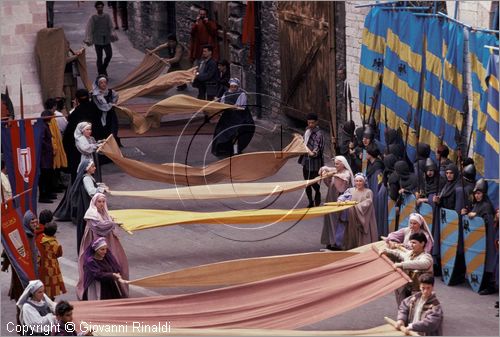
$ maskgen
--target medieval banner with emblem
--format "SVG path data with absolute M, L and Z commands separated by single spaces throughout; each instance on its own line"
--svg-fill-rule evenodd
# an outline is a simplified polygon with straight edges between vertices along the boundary
M 3 155 L 6 165 L 7 172 L 12 189 L 13 195 L 17 195 L 32 188 L 32 191 L 15 200 L 15 208 L 19 207 L 23 214 L 26 210 L 30 209 L 36 214 L 37 200 L 37 189 L 39 173 L 39 165 L 41 154 L 40 150 L 43 127 L 43 119 L 34 120 L 28 119 L 23 120 L 14 120 L 6 122 L 2 122 L 1 144 Z
M 22 225 L 22 220 L 13 204 L 13 200 L 12 199 L 2 204 L 1 219 L 1 242 L 11 264 L 13 269 L 17 274 L 23 286 L 26 287 L 29 281 L 36 279 L 35 270 L 33 263 L 33 253 L 30 248 L 27 237 Z

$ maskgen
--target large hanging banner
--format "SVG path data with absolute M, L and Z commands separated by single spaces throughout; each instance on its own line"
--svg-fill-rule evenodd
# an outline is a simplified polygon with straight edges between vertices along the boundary
M 33 254 L 30 248 L 26 234 L 23 228 L 21 217 L 20 217 L 13 204 L 12 198 L 5 203 L 2 203 L 1 218 L 1 241 L 3 249 L 7 255 L 13 269 L 17 274 L 23 286 L 26 287 L 30 280 L 36 279 L 34 266 L 33 263 Z
M 385 53 L 384 57 L 383 84 L 381 94 L 381 101 L 380 132 L 381 140 L 385 143 L 384 137 L 385 119 L 387 115 L 388 126 L 394 129 L 400 128 L 403 132 L 403 139 L 408 140 L 407 152 L 410 159 L 414 161 L 416 143 L 415 124 L 417 117 L 417 112 L 421 83 L 421 72 L 423 71 L 424 19 L 407 12 L 396 12 L 391 14 L 391 19 L 388 24 Z
M 495 46 L 499 45 L 498 38 L 494 35 L 481 32 L 471 32 L 469 41 L 471 60 L 471 72 L 473 96 L 473 124 L 472 122 L 474 144 L 473 157 L 477 171 L 479 177 L 483 177 L 489 179 L 494 179 L 488 182 L 489 186 L 488 194 L 494 205 L 498 205 L 498 158 L 499 154 L 498 149 L 498 55 L 492 54 L 490 49 L 485 48 L 486 45 Z
M 23 215 L 29 209 L 36 213 L 37 205 L 37 191 L 41 153 L 41 140 L 44 121 L 40 118 L 35 121 L 30 119 L 20 120 L 14 120 L 6 122 L 2 122 L 1 127 L 1 145 L 4 158 L 6 165 L 7 172 L 12 189 L 12 194 L 17 195 L 31 189 L 31 191 L 19 197 L 15 202 L 15 206 L 20 208 Z
M 438 113 L 441 99 L 441 94 L 443 67 L 443 42 L 443 21 L 437 18 L 430 18 L 424 21 L 425 47 L 425 76 L 423 95 L 423 102 L 420 120 L 420 139 L 429 144 L 434 155 L 437 148 L 441 143 L 440 132 L 441 134 L 441 127 L 440 118 Z
M 384 69 L 384 54 L 386 46 L 386 36 L 391 13 L 374 6 L 370 11 L 366 17 L 362 37 L 359 77 L 359 109 L 362 121 L 368 121 L 371 104 L 374 93 Z M 379 97 L 376 108 L 380 108 L 380 99 Z M 377 118 L 377 116 L 372 117 Z
M 438 113 L 439 117 L 437 121 L 440 128 L 444 127 L 444 136 L 443 141 L 450 149 L 450 158 L 454 158 L 455 154 L 454 152 L 457 148 L 455 137 L 455 128 L 462 129 L 465 97 L 463 92 L 463 88 L 465 72 L 464 63 L 464 30 L 462 26 L 453 22 L 443 22 L 443 39 L 442 44 L 443 68 L 441 94 Z

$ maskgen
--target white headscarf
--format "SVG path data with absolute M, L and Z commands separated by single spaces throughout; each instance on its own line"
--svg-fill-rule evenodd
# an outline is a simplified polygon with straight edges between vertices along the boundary
M 85 221 L 86 220 L 91 220 L 100 221 L 111 220 L 111 216 L 109 215 L 107 206 L 107 202 L 105 203 L 104 208 L 104 214 L 101 214 L 98 210 L 96 206 L 96 203 L 98 199 L 102 198 L 106 199 L 105 195 L 101 193 L 96 193 L 91 200 L 89 207 L 84 216 Z
M 434 241 L 428 225 L 423 217 L 418 213 L 411 213 L 409 217 L 409 221 L 413 221 L 412 220 L 416 221 L 420 224 L 420 228 L 425 232 L 428 234 L 428 239 L 429 237 L 432 244 L 433 246 L 434 242 Z
M 338 160 L 338 161 L 342 162 L 343 165 L 345 169 L 349 171 L 350 177 L 351 186 L 354 186 L 354 176 L 352 170 L 345 157 L 340 155 L 334 157 L 334 160 Z
M 31 282 L 30 280 L 28 285 L 24 290 L 22 294 L 16 304 L 19 308 L 20 309 L 22 309 L 22 306 L 27 302 L 29 298 L 31 298 L 34 293 L 39 289 L 45 285 L 39 280 L 32 280 Z
M 77 126 L 74 132 L 74 138 L 77 139 L 83 136 L 84 138 L 83 132 L 87 127 L 91 127 L 92 125 L 91 123 L 87 122 L 80 122 Z

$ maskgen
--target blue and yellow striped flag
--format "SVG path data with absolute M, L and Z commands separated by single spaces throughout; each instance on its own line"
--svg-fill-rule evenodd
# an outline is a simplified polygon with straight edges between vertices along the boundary
M 387 39 L 385 53 L 381 102 L 380 131 L 382 144 L 384 143 L 385 115 L 387 113 L 389 127 L 396 129 L 401 126 L 404 140 L 406 138 L 407 123 L 411 119 L 409 128 L 407 153 L 410 159 L 414 161 L 416 152 L 415 118 L 417 110 L 423 61 L 424 41 L 424 19 L 407 12 L 391 13 L 391 19 L 387 32 Z
M 488 87 L 485 80 L 490 54 L 489 50 L 483 47 L 486 45 L 498 45 L 498 40 L 494 35 L 481 32 L 471 32 L 469 39 L 469 48 L 471 60 L 472 100 L 472 122 L 474 146 L 473 157 L 478 174 L 481 178 L 485 176 L 485 160 L 487 153 L 485 134 L 488 119 L 487 106 L 488 100 L 487 91 Z
M 379 76 L 383 73 L 384 55 L 386 40 L 387 26 L 390 21 L 390 15 L 388 12 L 376 7 L 371 9 L 365 19 L 365 23 L 362 38 L 359 75 L 360 82 L 359 85 L 359 105 L 361 117 L 363 120 L 363 112 L 366 111 L 364 118 L 368 122 L 368 115 L 370 111 L 371 100 L 369 99 L 373 96 L 375 87 L 379 81 Z M 377 104 L 380 107 L 380 98 Z
M 485 167 L 485 178 L 490 179 L 488 193 L 496 208 L 498 207 L 499 175 L 499 105 L 499 59 L 498 50 L 494 51 L 492 49 L 487 69 L 486 82 L 488 86 L 487 93 L 487 112 L 488 116 L 485 134 L 486 146 L 485 154 L 488 159 L 488 163 Z
M 429 18 L 424 25 L 424 31 L 426 43 L 425 48 L 425 81 L 423 97 L 423 103 L 421 119 L 420 134 L 420 139 L 430 145 L 432 150 L 436 150 L 440 142 L 440 119 L 438 114 L 441 97 L 443 58 L 442 54 L 443 22 L 437 18 Z
M 450 159 L 454 158 L 457 145 L 455 141 L 455 131 L 457 127 L 462 128 L 464 105 L 465 97 L 463 93 L 464 75 L 464 27 L 453 22 L 443 22 L 443 45 L 442 49 L 443 61 L 443 69 L 441 94 L 438 113 L 439 117 L 438 122 L 440 126 L 444 123 L 444 142 L 450 149 Z

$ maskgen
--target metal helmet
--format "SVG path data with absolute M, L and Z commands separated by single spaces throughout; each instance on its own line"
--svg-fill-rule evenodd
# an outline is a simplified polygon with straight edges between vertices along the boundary
M 425 164 L 425 170 L 427 171 L 432 170 L 437 171 L 437 169 L 438 169 L 436 164 L 431 158 L 427 158 Z
M 466 180 L 470 181 L 474 181 L 476 177 L 476 169 L 474 165 L 473 164 L 469 164 L 463 168 L 463 175 Z
M 488 190 L 488 185 L 487 181 L 483 178 L 482 178 L 477 181 L 473 190 L 473 192 L 480 191 L 484 193 L 485 194 L 487 194 Z

